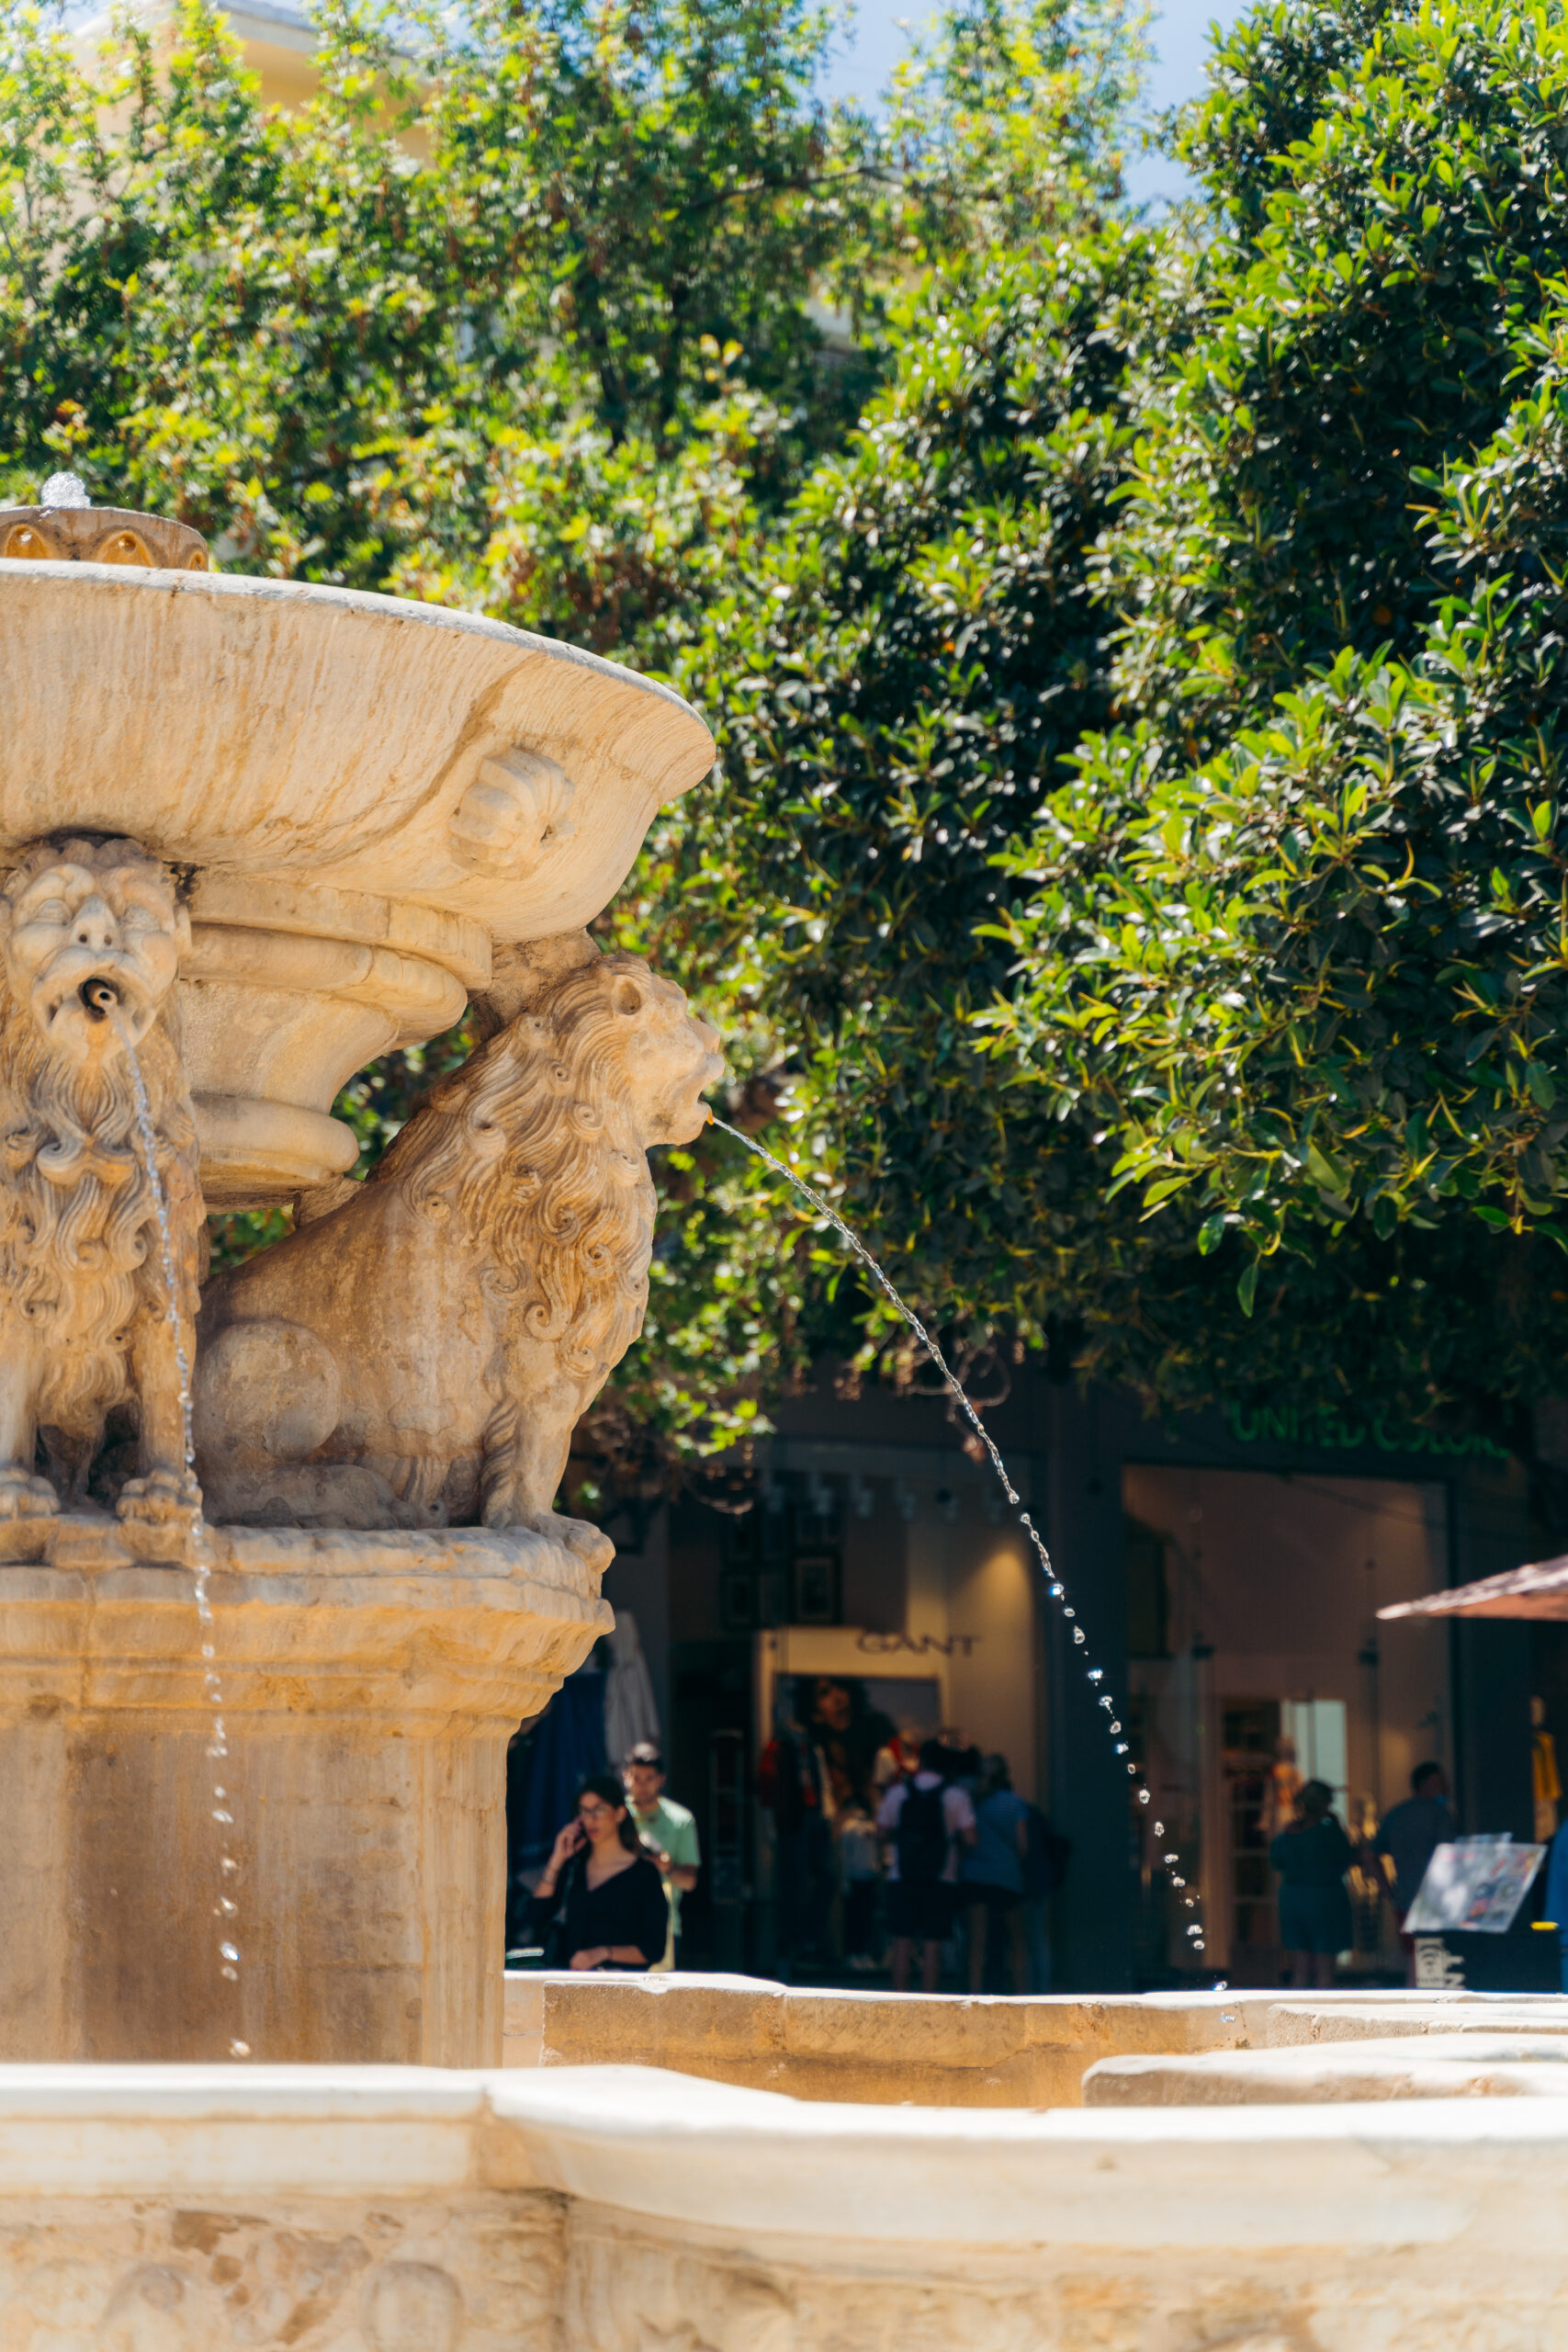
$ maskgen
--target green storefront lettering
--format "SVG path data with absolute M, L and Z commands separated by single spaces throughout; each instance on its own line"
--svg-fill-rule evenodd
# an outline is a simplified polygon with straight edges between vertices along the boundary
M 1233 1406 L 1225 1414 L 1231 1434 L 1239 1443 L 1289 1443 L 1345 1452 L 1361 1450 L 1369 1444 L 1381 1453 L 1508 1461 L 1508 1451 L 1481 1432 L 1448 1433 L 1408 1423 L 1392 1424 L 1379 1417 L 1369 1423 L 1341 1418 L 1329 1410 L 1301 1416 L 1293 1407 L 1263 1407 L 1253 1412 Z

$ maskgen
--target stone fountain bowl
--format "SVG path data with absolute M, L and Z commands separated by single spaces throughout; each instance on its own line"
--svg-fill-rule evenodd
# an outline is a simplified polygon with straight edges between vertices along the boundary
M 203 1189 L 215 1207 L 262 1205 L 324 1182 L 354 1166 L 357 1145 L 329 1107 L 345 1080 L 392 1046 L 420 1043 L 450 1025 L 490 977 L 491 945 L 555 938 L 596 916 L 626 877 L 657 808 L 700 781 L 715 759 L 709 730 L 678 695 L 604 660 L 483 617 L 374 594 L 269 580 L 96 562 L 12 560 L 0 563 L 0 703 L 7 721 L 0 765 L 0 861 L 69 820 L 73 831 L 126 835 L 187 872 L 194 939 L 178 984 L 186 1057 L 201 1133 Z

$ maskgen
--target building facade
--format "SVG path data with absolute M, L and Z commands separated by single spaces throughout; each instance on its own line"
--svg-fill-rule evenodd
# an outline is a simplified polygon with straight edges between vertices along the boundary
M 1279 1410 L 1152 1419 L 1125 1394 L 1057 1382 L 1028 1367 L 987 1419 L 1108 1678 L 1162 1817 L 1205 1908 L 1207 1970 L 1238 1983 L 1275 1981 L 1279 1933 L 1266 1844 L 1297 1773 L 1327 1781 L 1354 1835 L 1407 1792 L 1411 1768 L 1431 1758 L 1450 1773 L 1461 1830 L 1533 1834 L 1532 1737 L 1568 1738 L 1568 1628 L 1494 1623 L 1379 1624 L 1381 1607 L 1517 1565 L 1540 1550 L 1537 1488 L 1522 1462 L 1483 1437 L 1444 1438 L 1368 1413 L 1307 1418 Z M 1055 1981 L 1060 1989 L 1104 1989 L 1182 1981 L 1189 1961 L 1165 1871 L 1150 1852 L 1076 1646 L 988 1466 L 973 1459 L 942 1398 L 873 1391 L 847 1399 L 825 1378 L 814 1392 L 782 1403 L 750 1490 L 680 1504 L 612 1529 L 622 1547 L 605 1590 L 637 1616 L 669 1740 L 672 1791 L 697 1810 L 711 1866 L 690 1913 L 684 1964 L 767 1970 L 777 1958 L 768 1809 L 759 1802 L 757 1766 L 784 1692 L 818 1675 L 858 1684 L 866 1704 L 910 1731 L 940 1728 L 1009 1760 L 1014 1781 L 1073 1843 L 1066 1883 L 1053 1905 Z M 1470 1981 L 1523 1984 L 1548 1969 L 1547 1942 L 1522 1926 L 1506 1939 L 1467 1939 Z M 1392 1917 L 1371 1879 L 1359 1885 L 1353 1969 L 1387 1976 L 1400 1967 Z

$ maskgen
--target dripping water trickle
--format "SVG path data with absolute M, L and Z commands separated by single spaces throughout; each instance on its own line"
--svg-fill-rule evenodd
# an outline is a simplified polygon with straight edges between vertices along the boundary
M 193 1497 L 189 1532 L 194 1593 L 199 1627 L 204 1693 L 211 1716 L 211 1736 L 205 1754 L 216 1765 L 211 1790 L 211 1817 L 219 1830 L 219 1886 L 212 1914 L 219 1925 L 216 1955 L 220 1977 L 238 1987 L 241 1954 L 236 1944 L 238 1860 L 233 1852 L 231 1795 L 220 1775 L 229 1756 L 221 1682 L 217 1668 L 209 1582 L 212 1564 L 196 1480 L 192 1372 L 180 1325 L 176 1268 L 167 1200 L 157 1160 L 156 1135 L 144 1080 L 133 1041 L 112 990 L 106 987 L 97 1005 L 113 1022 L 126 1054 L 135 1102 L 138 1140 L 156 1213 L 166 1307 L 178 1374 L 185 1465 Z M 251 2056 L 250 2044 L 234 2035 L 229 2041 L 229 2056 L 242 2060 Z
M 1116 1758 L 1122 1759 L 1140 1806 L 1151 1806 L 1152 1794 L 1131 1755 L 1112 1693 L 1104 1688 L 1104 1672 L 1088 1656 L 1088 1639 L 1043 1540 L 1014 1487 L 1003 1459 L 977 1411 L 935 1341 L 855 1232 L 820 1193 L 762 1145 L 708 1109 L 709 1121 L 784 1178 L 830 1226 L 864 1267 L 922 1347 L 981 1443 L 1001 1488 L 1036 1555 L 1049 1597 L 1071 1632 L 1073 1645 L 1100 1712 Z M 1200 1897 L 1176 1871 L 1179 1853 L 1162 1849 L 1167 1825 L 1156 1819 L 1150 1826 L 1156 1850 L 1181 1905 L 1192 1917 L 1185 1930 L 1187 1945 L 1196 1959 L 1204 1954 L 1205 1943 Z

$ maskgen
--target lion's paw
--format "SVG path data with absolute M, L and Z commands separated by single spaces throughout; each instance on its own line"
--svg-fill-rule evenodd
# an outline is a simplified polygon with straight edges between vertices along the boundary
M 592 1569 L 602 1572 L 614 1558 L 614 1544 L 601 1530 L 591 1522 L 581 1521 L 552 1512 L 544 1512 L 529 1522 L 535 1532 L 557 1541 Z
M 511 1509 L 498 1498 L 486 1509 L 483 1523 L 491 1528 L 519 1527 L 559 1544 L 593 1571 L 602 1573 L 614 1558 L 614 1544 L 596 1526 L 547 1510 L 525 1512 Z
M 7 1521 L 54 1517 L 60 1513 L 60 1503 L 54 1489 L 47 1480 L 17 1468 L 0 1470 L 0 1520 Z
M 200 1514 L 202 1504 L 201 1489 L 191 1474 L 160 1470 L 127 1481 L 118 1500 L 117 1514 L 119 1519 L 154 1526 L 188 1525 Z

